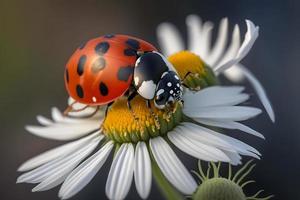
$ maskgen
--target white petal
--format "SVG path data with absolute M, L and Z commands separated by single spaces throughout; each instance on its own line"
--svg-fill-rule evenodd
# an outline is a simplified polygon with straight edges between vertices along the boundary
M 146 199 L 150 193 L 152 177 L 151 164 L 150 157 L 148 151 L 147 146 L 144 142 L 140 142 L 136 145 L 135 154 L 135 158 L 134 175 L 136 188 L 139 194 L 142 199 Z
M 178 158 L 170 147 L 164 139 L 160 137 L 158 137 L 150 139 L 150 145 L 154 158 L 162 172 L 169 181 L 181 192 L 185 194 L 192 194 L 195 190 L 197 186 L 197 185 L 195 181 L 191 175 L 182 163 Z
M 230 143 L 223 139 L 219 137 L 212 134 L 211 133 L 212 130 L 192 123 L 187 122 L 183 122 L 179 127 L 175 129 L 176 131 L 185 135 L 190 139 L 194 141 L 197 141 L 204 144 L 224 150 L 235 152 L 236 151 L 234 147 Z
M 242 58 L 248 54 L 258 36 L 259 27 L 254 25 L 252 21 L 248 20 L 246 20 L 247 28 L 247 32 L 245 36 L 244 40 L 237 54 L 237 56 L 238 58 Z
M 157 29 L 157 33 L 158 41 L 164 55 L 167 56 L 185 49 L 184 47 L 184 43 L 180 34 L 178 30 L 173 24 L 169 23 L 163 23 L 159 25 Z
M 239 82 L 243 81 L 245 77 L 242 72 L 239 66 L 237 65 L 233 65 L 233 66 L 224 71 L 224 75 L 230 80 L 234 82 Z
M 214 68 L 214 71 L 217 73 L 223 72 L 224 71 L 230 67 L 239 63 L 248 53 L 249 52 L 258 36 L 258 32 L 259 28 L 254 25 L 251 21 L 247 20 L 246 19 L 247 29 L 247 33 L 245 34 L 245 38 L 237 54 L 237 55 L 227 62 Z
M 54 124 L 52 123 L 54 122 L 49 119 L 44 117 L 44 116 L 39 115 L 35 118 L 37 118 L 37 120 L 41 125 L 48 126 Z
M 113 147 L 113 142 L 109 141 L 111 142 L 106 143 L 101 149 L 82 163 L 75 169 L 70 173 L 64 182 L 59 192 L 59 197 L 62 199 L 67 199 L 71 197 L 76 194 L 86 186 L 92 179 L 101 168 L 105 162 Z
M 260 82 L 257 79 L 248 69 L 241 65 L 239 65 L 239 69 L 240 68 L 242 72 L 251 84 L 255 90 L 259 98 L 267 112 L 269 116 L 273 123 L 274 121 L 275 123 L 275 115 L 271 104 L 269 99 L 268 98 L 264 89 Z
M 231 152 L 236 152 L 245 155 L 251 156 L 259 159 L 260 158 L 256 155 L 260 155 L 260 154 L 257 150 L 250 146 L 236 139 L 209 129 L 192 123 L 191 123 L 186 122 L 182 123 L 185 127 L 191 130 L 192 130 L 193 136 L 189 131 L 185 133 L 190 134 L 189 138 L 190 137 L 194 139 L 200 138 L 199 137 L 203 136 L 202 140 L 205 138 L 207 138 L 206 142 L 209 144 L 212 144 L 218 147 L 223 150 Z M 228 146 L 221 144 L 213 144 L 213 140 L 214 139 L 209 136 L 214 136 L 218 138 L 214 140 L 220 140 L 226 143 L 225 144 L 230 145 Z
M 214 66 L 217 63 L 224 51 L 225 47 L 227 43 L 228 27 L 228 20 L 227 18 L 223 18 L 220 23 L 219 28 L 217 39 L 213 48 L 212 49 L 210 54 L 206 61 L 210 66 Z
M 102 113 L 98 113 L 91 117 L 87 118 L 74 118 L 67 116 L 63 115 L 63 113 L 58 109 L 59 108 L 53 107 L 51 112 L 53 120 L 57 123 L 84 123 L 88 121 L 95 121 L 99 120 L 103 118 Z M 83 115 L 87 112 L 84 111 L 79 112 L 82 113 L 79 115 Z M 92 108 L 90 109 L 94 109 L 96 108 Z
M 126 143 L 128 144 L 122 144 L 115 157 L 112 164 L 108 177 L 106 184 L 106 194 L 109 199 L 118 200 L 124 199 L 129 191 L 132 181 L 133 177 L 134 159 L 134 148 L 132 144 L 130 143 Z
M 259 137 L 263 139 L 265 139 L 263 135 L 260 133 L 254 130 L 249 127 L 238 122 L 230 121 L 215 120 L 203 119 L 195 119 L 197 122 L 211 126 L 212 126 L 229 129 L 235 129 L 240 130 L 253 135 Z
M 213 119 L 223 120 L 236 121 L 241 121 L 249 119 L 254 117 L 261 113 L 261 110 L 257 108 L 242 106 L 213 106 L 209 107 L 196 107 L 192 110 L 193 109 L 186 110 L 188 109 L 184 109 L 184 113 L 190 117 L 194 118 Z
M 222 96 L 228 97 L 233 95 L 237 95 L 242 93 L 242 92 L 245 88 L 241 86 L 210 86 L 212 87 L 208 87 L 196 92 L 188 90 L 187 90 L 185 95 L 188 96 L 188 95 L 191 96 L 197 95 L 198 97 L 202 99 L 207 97 L 208 95 L 209 99 L 218 97 L 219 98 L 224 97 Z M 185 100 L 188 100 L 189 96 L 188 98 Z
M 188 49 L 193 52 L 199 55 L 201 55 L 202 37 L 202 25 L 201 18 L 196 15 L 189 15 L 188 17 L 187 15 L 186 21 L 188 37 Z
M 215 131 L 209 129 L 210 134 L 212 134 L 229 143 L 234 147 L 235 151 L 237 151 L 239 154 L 244 155 L 250 156 L 255 158 L 260 159 L 259 157 L 261 154 L 254 148 L 249 145 L 246 144 L 242 142 L 241 141 L 223 134 L 221 134 Z M 203 128 L 202 126 L 201 128 Z
M 62 140 L 69 140 L 78 138 L 83 136 L 100 129 L 100 126 L 102 122 L 102 118 L 101 120 L 81 120 L 80 122 L 76 123 L 56 123 L 52 125 L 46 127 L 38 126 L 25 126 L 26 130 L 35 135 L 45 138 L 49 139 Z
M 58 169 L 62 169 L 64 167 L 71 167 L 78 162 L 79 162 L 87 156 L 89 151 L 94 149 L 99 142 L 100 142 L 103 137 L 96 137 L 83 146 L 82 146 L 78 149 L 74 150 L 71 154 L 61 156 L 33 170 L 23 174 L 17 179 L 17 183 L 25 182 L 30 183 L 36 183 L 44 181 L 54 174 L 54 173 L 58 172 Z
M 61 156 L 63 156 L 73 152 L 87 143 L 100 134 L 100 131 L 98 131 L 94 133 L 79 140 L 65 144 L 63 145 L 47 151 L 43 153 L 28 160 L 24 163 L 18 168 L 18 171 L 25 171 L 30 170 L 41 165 L 57 158 Z
M 200 57 L 204 60 L 207 60 L 208 56 L 210 52 L 211 39 L 212 35 L 211 33 L 213 28 L 213 23 L 209 22 L 211 21 L 206 21 L 203 25 L 202 29 L 202 33 L 201 42 L 199 46 L 199 53 Z
M 64 116 L 63 115 L 58 108 L 54 107 L 51 109 L 51 113 L 52 119 L 56 122 L 64 121 L 63 120 Z
M 229 157 L 231 161 L 230 162 L 231 165 L 237 165 L 242 163 L 241 160 L 242 159 L 240 155 L 237 153 L 229 151 L 223 150 L 223 151 L 227 156 L 228 157 Z
M 240 45 L 240 35 L 239 26 L 237 25 L 235 25 L 234 30 L 232 35 L 232 39 L 231 43 L 229 47 L 226 51 L 226 53 L 220 61 L 214 66 L 212 66 L 213 68 L 219 65 L 222 65 L 230 60 L 230 59 L 235 57 L 239 49 Z M 240 82 L 244 79 L 244 75 L 243 74 L 237 65 L 235 65 L 224 71 L 224 75 L 230 80 L 234 82 Z
M 185 110 L 193 109 L 196 107 L 203 107 L 222 106 L 232 106 L 237 105 L 246 101 L 249 99 L 249 95 L 247 94 L 236 94 L 238 95 L 234 95 L 228 96 L 230 95 L 224 96 L 223 96 L 219 99 L 214 98 L 209 100 L 208 97 L 203 98 L 203 99 L 195 95 L 188 98 L 183 97 L 185 98 L 183 99 L 187 99 L 188 103 L 185 101 Z M 220 95 L 215 95 L 216 97 Z
M 194 110 L 196 106 L 197 107 L 223 106 L 237 105 L 248 100 L 249 96 L 248 94 L 240 93 L 243 89 L 243 87 L 227 87 L 213 86 L 204 89 L 197 92 L 186 91 L 183 97 L 185 103 L 184 104 L 184 110 Z
M 176 146 L 181 150 L 190 155 L 201 160 L 217 162 L 218 161 L 229 162 L 230 160 L 222 151 L 217 148 L 216 147 L 207 145 L 197 140 L 193 140 L 193 139 L 186 135 L 184 131 L 181 132 L 179 129 L 174 130 L 176 131 L 172 131 L 168 133 L 168 137 L 172 143 Z
M 240 30 L 238 25 L 235 25 L 233 32 L 231 41 L 230 45 L 226 51 L 225 55 L 222 58 L 217 64 L 217 65 L 212 65 L 212 68 L 216 67 L 218 65 L 221 65 L 233 58 L 235 57 L 240 47 Z
M 32 189 L 33 192 L 39 191 L 43 191 L 48 190 L 62 183 L 70 172 L 84 159 L 94 150 L 100 141 L 98 137 L 97 141 L 95 138 L 92 143 L 83 148 L 71 157 L 67 159 L 63 159 L 64 161 L 59 166 L 52 170 L 48 171 L 44 174 L 45 178 L 42 182 Z

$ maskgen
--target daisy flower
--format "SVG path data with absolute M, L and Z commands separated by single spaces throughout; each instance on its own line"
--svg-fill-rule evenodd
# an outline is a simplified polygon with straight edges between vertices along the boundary
M 112 162 L 106 185 L 106 194 L 109 199 L 124 199 L 129 191 L 133 177 L 138 192 L 141 198 L 147 198 L 150 191 L 153 170 L 151 166 L 156 163 L 166 179 L 183 194 L 192 194 L 198 185 L 174 152 L 171 143 L 179 149 L 195 158 L 207 161 L 217 161 L 228 162 L 234 165 L 241 163 L 241 155 L 259 158 L 259 152 L 252 147 L 238 140 L 207 127 L 206 125 L 231 129 L 238 129 L 262 138 L 261 134 L 239 122 L 254 117 L 262 111 L 256 108 L 237 105 L 247 101 L 249 95 L 243 93 L 244 88 L 236 86 L 230 87 L 212 86 L 195 93 L 189 91 L 184 94 L 184 108 L 178 103 L 170 117 L 160 110 L 154 110 L 159 117 L 160 127 L 156 126 L 155 121 L 142 99 L 138 97 L 132 101 L 133 109 L 140 120 L 136 122 L 127 107 L 125 98 L 115 102 L 104 121 L 103 111 L 99 111 L 90 118 L 85 117 L 96 111 L 95 106 L 76 113 L 69 113 L 70 116 L 65 116 L 56 108 L 52 108 L 52 120 L 41 116 L 36 117 L 41 126 L 26 126 L 27 130 L 31 133 L 44 138 L 64 141 L 75 140 L 43 153 L 23 163 L 17 171 L 26 172 L 18 178 L 17 183 L 38 183 L 32 192 L 48 190 L 63 183 L 59 192 L 59 198 L 66 199 L 72 197 L 91 181 L 104 164 L 112 150 L 116 152 Z M 73 104 L 71 99 L 69 104 L 78 109 L 86 106 L 78 103 Z
M 222 133 L 220 128 L 240 130 L 258 137 L 265 138 L 261 134 L 240 122 L 254 117 L 261 113 L 261 109 L 240 105 L 249 99 L 249 95 L 244 92 L 244 87 L 236 86 L 217 86 L 218 81 L 215 75 L 208 65 L 202 61 L 200 57 L 193 53 L 186 51 L 168 57 L 187 88 L 183 92 L 183 103 L 175 102 L 171 110 L 157 109 L 151 100 L 153 110 L 150 112 L 142 97 L 138 96 L 131 101 L 131 110 L 127 104 L 127 97 L 120 97 L 112 104 L 106 115 L 103 108 L 81 104 L 70 98 L 69 103 L 70 109 L 64 115 L 57 108 L 53 108 L 51 119 L 41 116 L 36 116 L 40 125 L 26 126 L 26 130 L 35 135 L 49 139 L 65 141 L 73 140 L 65 144 L 47 151 L 27 161 L 19 167 L 18 171 L 25 172 L 17 178 L 17 183 L 33 183 L 37 184 L 31 191 L 44 191 L 61 185 L 58 196 L 62 199 L 67 199 L 75 195 L 86 186 L 103 166 L 109 156 L 113 153 L 113 158 L 105 187 L 107 198 L 112 199 L 124 199 L 128 193 L 133 181 L 140 197 L 146 199 L 149 195 L 152 183 L 152 175 L 162 188 L 165 195 L 170 199 L 174 199 L 179 192 L 185 195 L 192 195 L 198 186 L 189 171 L 175 154 L 173 148 L 177 148 L 191 156 L 204 161 L 225 162 L 236 165 L 241 163 L 241 156 L 249 156 L 259 159 L 260 153 L 254 148 L 243 142 Z M 228 69 L 229 63 L 234 64 L 247 54 L 256 37 L 258 28 L 248 21 L 248 31 L 245 39 L 234 60 L 215 69 Z
M 188 42 L 186 46 L 178 29 L 173 24 L 166 22 L 159 25 L 157 31 L 158 41 L 161 47 L 163 53 L 167 56 L 183 53 L 185 49 L 198 55 L 213 71 L 215 75 L 223 74 L 232 81 L 239 82 L 246 78 L 256 91 L 269 116 L 274 123 L 275 119 L 275 115 L 270 102 L 263 87 L 254 75 L 242 64 L 240 62 L 249 52 L 258 36 L 259 27 L 254 25 L 250 20 L 246 20 L 247 28 L 248 29 L 243 42 L 241 44 L 240 31 L 239 26 L 235 25 L 231 38 L 232 37 L 227 49 L 228 31 L 228 18 L 223 18 L 220 23 L 219 29 L 215 43 L 211 45 L 212 32 L 213 28 L 213 23 L 209 21 L 204 22 L 196 15 L 189 15 L 186 19 Z

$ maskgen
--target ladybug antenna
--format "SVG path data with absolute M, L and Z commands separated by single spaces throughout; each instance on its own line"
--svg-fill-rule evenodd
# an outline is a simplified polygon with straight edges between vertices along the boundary
M 137 51 L 137 55 L 140 56 L 144 54 L 146 52 L 142 51 Z
M 71 112 L 79 112 L 89 107 L 90 106 L 87 106 L 81 109 L 75 110 L 71 107 L 73 106 L 68 106 L 66 110 L 65 110 L 63 114 L 65 115 L 63 116 L 67 116 L 73 118 L 82 118 L 80 119 L 85 118 L 89 118 L 93 116 L 99 111 L 100 107 L 101 106 L 97 106 L 95 110 L 90 114 L 85 116 L 69 116 L 68 113 Z
M 135 53 L 139 56 L 141 56 L 146 53 L 153 52 L 151 51 L 140 51 L 140 50 Z

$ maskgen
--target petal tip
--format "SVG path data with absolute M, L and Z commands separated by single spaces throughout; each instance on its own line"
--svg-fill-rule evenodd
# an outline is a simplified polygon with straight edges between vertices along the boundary
M 275 120 L 276 122 L 274 111 L 273 110 L 268 112 L 267 110 L 269 116 L 273 124 L 274 122 L 275 124 Z
M 35 186 L 31 191 L 34 192 L 38 192 L 38 188 L 37 190 Z
M 168 29 L 174 26 L 172 23 L 166 22 L 162 22 L 164 23 L 160 23 L 157 27 L 158 34 L 159 33 L 163 31 L 170 30 Z
M 18 177 L 16 181 L 16 184 L 23 183 L 24 181 L 23 182 L 22 177 Z
M 198 15 L 194 14 L 191 14 L 186 17 L 186 21 L 185 21 L 187 25 L 193 26 L 197 25 L 201 25 L 202 24 L 202 20 Z
M 27 170 L 26 168 L 28 168 L 23 164 L 17 168 L 17 172 L 23 172 Z
M 35 131 L 34 130 L 36 126 L 31 125 L 27 125 L 24 127 L 27 132 L 34 133 Z

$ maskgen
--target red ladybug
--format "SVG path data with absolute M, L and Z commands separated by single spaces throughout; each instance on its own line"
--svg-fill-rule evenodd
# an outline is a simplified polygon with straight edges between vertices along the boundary
M 119 97 L 124 95 L 127 91 L 129 95 L 128 99 L 132 99 L 138 93 L 147 100 L 155 99 L 156 106 L 162 108 L 167 104 L 175 101 L 181 99 L 182 91 L 181 83 L 175 70 L 171 64 L 161 55 L 153 45 L 141 39 L 125 35 L 106 35 L 91 40 L 79 47 L 71 57 L 66 66 L 65 73 L 65 85 L 70 96 L 78 102 L 88 105 L 103 105 L 111 103 Z

